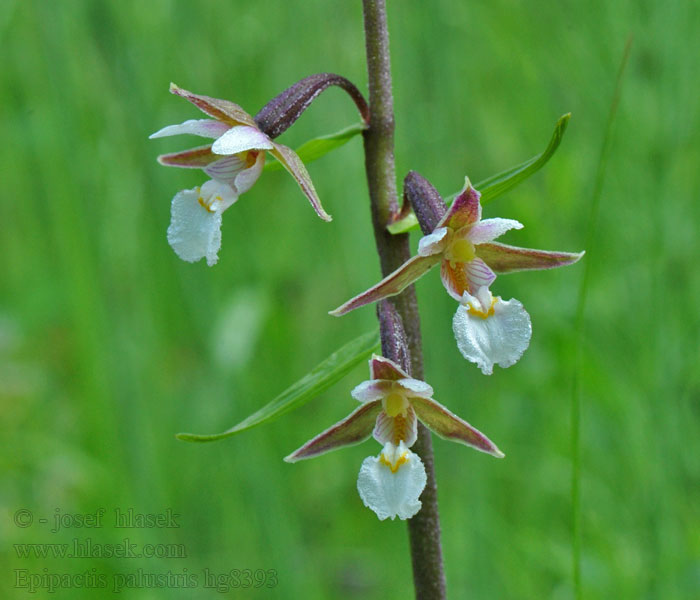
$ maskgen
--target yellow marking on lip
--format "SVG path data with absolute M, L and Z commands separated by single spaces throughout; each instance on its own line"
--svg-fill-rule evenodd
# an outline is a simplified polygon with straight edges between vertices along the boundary
M 223 202 L 222 198 L 218 195 L 208 202 L 204 200 L 204 198 L 200 195 L 198 199 L 199 204 L 207 210 L 208 212 L 213 213 L 216 211 L 211 206 L 216 202 Z
M 394 465 L 387 460 L 383 452 L 382 452 L 379 459 L 380 463 L 381 463 L 389 467 L 392 473 L 396 473 L 401 465 L 408 462 L 407 452 L 402 453 L 402 454 L 398 459 Z
M 468 313 L 472 315 L 477 316 L 483 319 L 486 319 L 491 316 L 495 313 L 495 305 L 498 300 L 500 300 L 500 297 L 494 297 L 488 310 L 485 313 L 483 310 L 475 308 L 471 303 L 467 303 L 467 309 Z

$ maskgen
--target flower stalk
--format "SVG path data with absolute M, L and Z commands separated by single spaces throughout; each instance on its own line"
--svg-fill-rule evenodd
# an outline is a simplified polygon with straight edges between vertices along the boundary
M 391 235 L 386 227 L 399 212 L 397 197 L 394 160 L 394 121 L 388 32 L 385 0 L 363 0 L 363 8 L 369 88 L 370 118 L 369 128 L 364 132 L 365 164 L 369 190 L 372 220 L 376 245 L 383 277 L 388 275 L 409 259 L 410 253 L 407 234 Z M 418 424 L 418 436 L 413 448 L 423 461 L 427 477 L 427 483 L 421 496 L 422 508 L 408 523 L 416 598 L 440 600 L 446 597 L 441 545 L 439 516 L 431 435 L 425 426 Z M 410 375 L 417 378 L 423 378 L 423 366 L 419 315 L 414 287 L 410 286 L 391 300 L 404 324 L 410 357 Z

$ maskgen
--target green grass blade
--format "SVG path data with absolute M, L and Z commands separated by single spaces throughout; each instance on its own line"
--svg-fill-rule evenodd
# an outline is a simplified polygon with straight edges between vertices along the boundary
M 554 154 L 560 144 L 572 113 L 568 113 L 561 116 L 556 123 L 552 136 L 546 149 L 541 153 L 514 167 L 476 183 L 474 187 L 481 192 L 481 201 L 482 205 L 503 194 L 534 174 L 544 166 Z M 388 230 L 393 234 L 403 233 L 416 228 L 418 224 L 415 216 L 412 212 L 402 219 L 388 226 Z M 446 203 L 450 205 L 459 193 L 458 191 L 445 199 Z
M 584 324 L 586 300 L 589 286 L 592 261 L 591 252 L 594 242 L 604 178 L 611 145 L 613 125 L 622 92 L 623 75 L 629 58 L 632 40 L 631 35 L 627 41 L 617 75 L 614 93 L 609 112 L 602 144 L 591 200 L 586 238 L 584 247 L 587 253 L 576 310 L 574 368 L 571 403 L 571 443 L 572 465 L 571 487 L 572 535 L 573 540 L 572 559 L 572 571 L 575 600 L 581 600 L 583 596 L 581 576 L 581 561 L 582 537 L 580 499 L 581 461 L 580 433 L 581 425 L 581 389 L 583 362 Z
M 193 442 L 207 442 L 219 440 L 242 432 L 271 421 L 301 406 L 320 394 L 347 374 L 351 369 L 377 351 L 380 345 L 378 332 L 369 332 L 348 343 L 332 354 L 301 379 L 293 384 L 270 402 L 242 421 L 224 432 L 213 434 L 178 433 L 176 436 L 178 440 Z
M 304 163 L 309 163 L 342 146 L 352 139 L 355 136 L 363 132 L 367 126 L 363 123 L 358 123 L 347 127 L 335 133 L 328 135 L 315 138 L 306 142 L 299 147 L 295 151 Z M 264 171 L 274 171 L 283 169 L 281 164 L 277 160 L 266 163 Z

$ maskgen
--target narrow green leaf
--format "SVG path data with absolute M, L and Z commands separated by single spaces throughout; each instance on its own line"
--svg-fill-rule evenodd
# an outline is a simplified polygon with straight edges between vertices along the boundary
M 306 375 L 288 388 L 270 402 L 236 425 L 222 433 L 210 434 L 177 433 L 176 437 L 182 441 L 199 442 L 208 442 L 225 438 L 271 421 L 301 406 L 320 394 L 338 381 L 359 363 L 366 359 L 381 347 L 378 332 L 369 332 L 346 344 L 327 358 Z
M 361 133 L 368 127 L 363 123 L 357 123 L 332 134 L 312 139 L 306 142 L 299 147 L 295 151 L 305 164 L 317 159 L 337 148 L 345 144 L 356 135 Z M 283 168 L 279 161 L 272 161 L 267 163 L 264 167 L 265 171 L 275 171 Z
M 482 205 L 503 194 L 534 174 L 546 164 L 558 148 L 572 113 L 567 113 L 559 118 L 555 126 L 553 134 L 547 147 L 543 152 L 520 164 L 507 170 L 476 183 L 473 187 L 481 192 L 481 201 Z M 404 218 L 388 226 L 389 232 L 393 234 L 403 233 L 415 229 L 418 225 L 415 215 L 411 212 Z M 456 192 L 444 200 L 449 206 L 460 192 Z
M 481 203 L 483 204 L 503 194 L 532 175 L 544 166 L 556 151 L 561 141 L 572 113 L 567 113 L 558 119 L 551 139 L 546 149 L 540 154 L 519 165 L 501 173 L 493 176 L 476 184 L 475 188 L 481 192 Z

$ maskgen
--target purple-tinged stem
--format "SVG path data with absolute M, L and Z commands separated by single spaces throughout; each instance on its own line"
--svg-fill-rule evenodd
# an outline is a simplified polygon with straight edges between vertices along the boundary
M 394 159 L 394 121 L 388 32 L 385 0 L 363 0 L 363 7 L 369 86 L 370 118 L 369 128 L 364 132 L 365 162 L 375 240 L 383 276 L 388 275 L 411 257 L 407 234 L 391 235 L 385 227 L 399 211 L 397 200 Z M 417 440 L 412 449 L 422 458 L 427 474 L 427 484 L 421 496 L 422 508 L 408 523 L 416 598 L 420 600 L 441 600 L 447 597 L 440 540 L 440 527 L 431 433 L 419 423 Z M 404 325 L 411 358 L 411 376 L 423 379 L 423 368 L 419 314 L 414 287 L 410 286 L 399 295 L 391 299 Z

